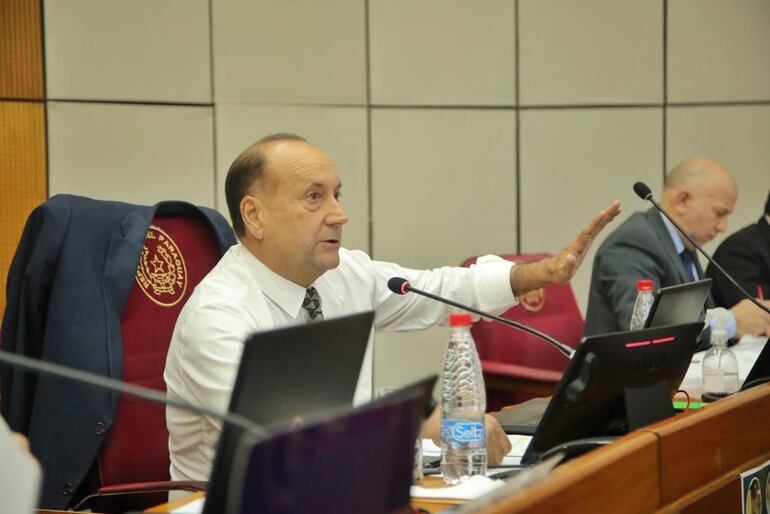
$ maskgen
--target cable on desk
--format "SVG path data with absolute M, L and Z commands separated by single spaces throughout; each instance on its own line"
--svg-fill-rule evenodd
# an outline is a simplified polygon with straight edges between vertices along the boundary
M 689 393 L 685 390 L 683 390 L 679 389 L 674 396 L 676 396 L 676 394 L 682 393 L 685 395 L 686 399 L 686 406 L 684 412 L 685 414 L 689 411 L 691 400 Z

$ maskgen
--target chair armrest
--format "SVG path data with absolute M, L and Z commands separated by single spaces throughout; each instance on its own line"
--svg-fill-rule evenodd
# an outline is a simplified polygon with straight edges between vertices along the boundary
M 558 371 L 506 363 L 482 360 L 481 364 L 484 375 L 493 375 L 498 376 L 524 379 L 533 381 L 549 383 L 558 383 L 563 373 L 562 371 Z
M 131 511 L 141 511 L 168 502 L 168 491 L 188 491 L 193 492 L 206 490 L 208 482 L 198 481 L 160 481 L 158 482 L 150 482 L 119 484 L 102 487 L 97 492 L 86 497 L 77 504 L 73 510 L 77 511 L 88 510 L 92 512 L 99 512 L 107 514 Z

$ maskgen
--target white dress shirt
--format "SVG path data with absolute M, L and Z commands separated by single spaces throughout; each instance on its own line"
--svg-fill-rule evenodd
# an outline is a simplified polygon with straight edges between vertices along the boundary
M 201 281 L 182 310 L 176 324 L 168 352 L 164 377 L 169 395 L 219 411 L 227 411 L 245 340 L 250 333 L 307 322 L 308 315 L 302 304 L 306 289 L 272 272 L 242 245 L 238 244 L 230 248 L 213 270 Z M 324 318 L 329 319 L 369 310 L 375 310 L 375 330 L 400 331 L 420 330 L 446 321 L 453 308 L 415 294 L 398 296 L 387 289 L 387 280 L 395 275 L 410 279 L 414 286 L 493 313 L 502 312 L 517 302 L 511 290 L 509 276 L 512 263 L 495 256 L 484 256 L 471 268 L 445 267 L 429 271 L 405 269 L 395 264 L 375 261 L 363 252 L 340 249 L 340 265 L 321 276 L 313 285 L 319 291 Z M 221 422 L 208 416 L 169 407 L 166 412 L 168 429 L 172 480 L 208 480 L 221 429 Z M 370 399 L 372 386 L 372 340 L 370 336 L 355 395 L 356 403 Z

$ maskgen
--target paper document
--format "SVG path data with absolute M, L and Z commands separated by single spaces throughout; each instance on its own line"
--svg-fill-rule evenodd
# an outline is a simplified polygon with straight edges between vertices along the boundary
M 511 443 L 512 449 L 502 460 L 501 465 L 507 465 L 511 466 L 520 464 L 523 455 L 532 437 L 528 435 L 508 434 L 507 436 Z M 422 439 L 423 456 L 431 457 L 440 456 L 441 452 L 440 448 L 430 439 Z
M 457 485 L 437 488 L 429 488 L 413 485 L 411 488 L 411 497 L 416 498 L 441 499 L 471 500 L 479 497 L 497 488 L 502 486 L 505 482 L 478 475 L 476 475 Z
M 767 337 L 743 336 L 739 343 L 730 348 L 735 355 L 738 361 L 739 385 L 743 382 L 752 368 L 767 341 Z M 703 385 L 702 370 L 702 359 L 706 352 L 698 352 L 694 354 L 686 375 L 682 382 L 680 388 L 688 391 L 700 391 Z
M 202 512 L 205 500 L 205 498 L 199 498 L 195 500 L 182 506 L 176 508 L 171 511 L 172 514 L 199 514 Z
M 37 506 L 41 476 L 41 469 L 36 460 L 27 452 L 20 447 L 3 419 L 0 418 L 0 467 L 0 499 L 3 512 L 16 513 L 34 513 Z

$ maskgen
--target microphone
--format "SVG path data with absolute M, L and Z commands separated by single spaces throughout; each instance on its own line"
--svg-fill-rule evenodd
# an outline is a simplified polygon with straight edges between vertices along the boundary
M 644 182 L 636 182 L 633 187 L 634 191 L 641 199 L 649 201 L 668 219 L 691 244 L 731 282 L 735 288 L 739 291 L 754 304 L 770 315 L 770 309 L 758 301 L 738 284 L 736 280 L 719 265 L 668 213 L 654 198 L 650 189 Z
M 476 309 L 413 287 L 407 279 L 400 277 L 393 277 L 388 280 L 388 287 L 394 294 L 404 295 L 411 292 L 458 308 L 498 322 L 528 333 L 537 337 L 554 347 L 566 357 L 571 359 L 574 353 L 572 348 L 537 330 L 512 320 L 507 319 L 484 312 Z
M 245 417 L 235 413 L 215 411 L 205 407 L 194 405 L 152 389 L 122 382 L 96 374 L 59 365 L 0 350 L 0 363 L 7 366 L 16 367 L 45 376 L 51 376 L 110 390 L 136 397 L 152 402 L 175 407 L 196 413 L 202 413 L 257 435 L 266 437 L 267 432 L 257 424 Z

